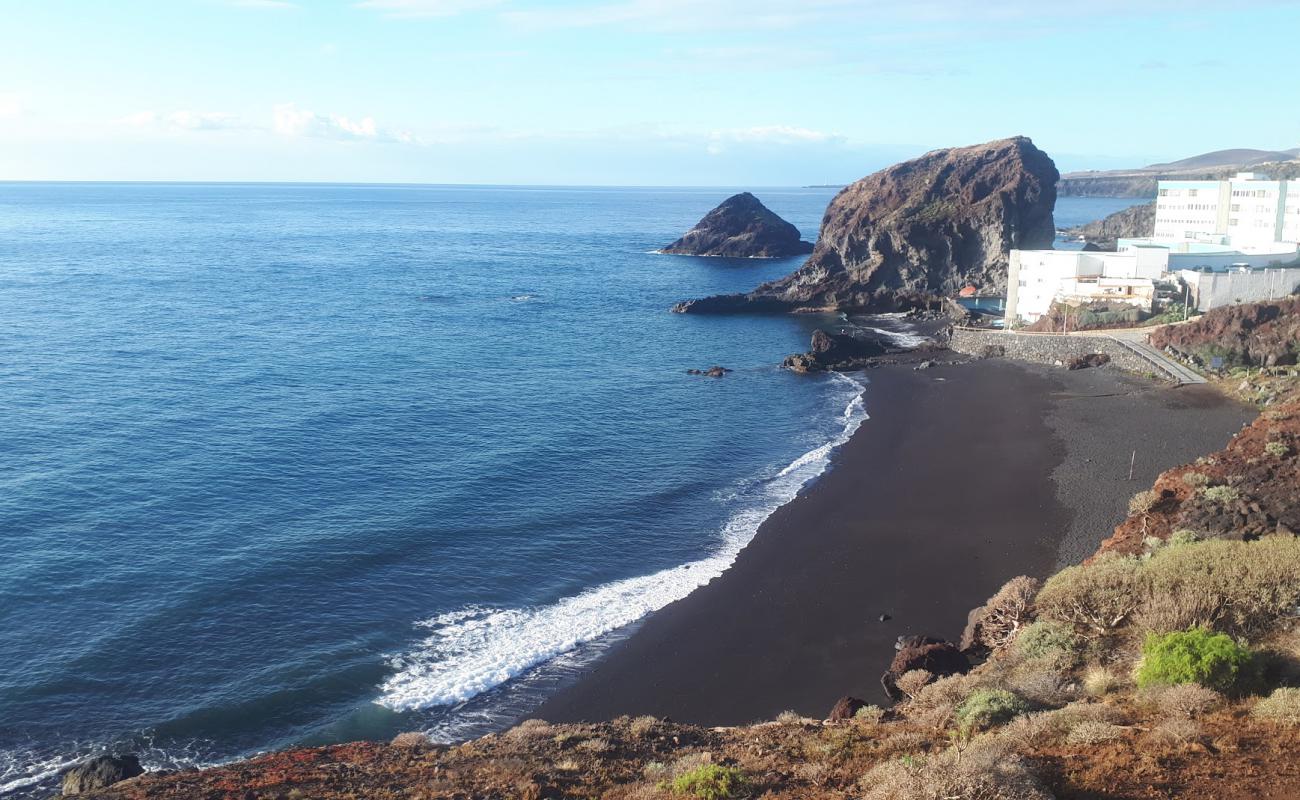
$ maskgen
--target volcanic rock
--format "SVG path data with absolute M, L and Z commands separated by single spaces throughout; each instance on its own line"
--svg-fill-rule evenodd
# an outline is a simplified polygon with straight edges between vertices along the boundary
M 806 254 L 813 251 L 813 245 L 801 239 L 797 228 L 768 209 L 752 194 L 746 192 L 732 196 L 711 211 L 683 236 L 659 252 L 667 254 L 706 256 L 778 258 Z
M 860 333 L 829 333 L 818 328 L 812 335 L 810 352 L 788 356 L 783 362 L 783 366 L 796 372 L 805 373 L 859 368 L 870 359 L 884 354 L 888 348 L 882 340 Z
M 731 369 L 715 365 L 706 370 L 694 369 L 690 369 L 686 370 L 687 374 L 691 375 L 711 377 L 719 378 L 732 371 Z
M 1005 292 L 1010 248 L 1050 248 L 1055 236 L 1053 217 L 1058 171 L 1050 158 L 1022 136 L 969 147 L 938 150 L 870 175 L 843 189 L 831 203 L 823 219 L 818 242 L 808 262 L 788 277 L 762 285 L 748 294 L 714 296 L 680 303 L 672 309 L 677 312 L 709 313 L 751 311 L 835 310 L 852 311 L 904 310 L 973 285 L 982 295 Z
M 971 663 L 965 654 L 955 645 L 945 640 L 926 636 L 899 637 L 896 647 L 897 652 L 889 668 L 881 677 L 882 687 L 892 699 L 902 699 L 896 684 L 897 679 L 905 673 L 917 669 L 926 670 L 936 677 L 964 674 L 971 669 Z
M 1103 353 L 1092 353 L 1071 358 L 1066 365 L 1068 370 L 1075 370 L 1099 367 L 1104 365 L 1110 362 L 1110 355 Z
M 144 773 L 137 756 L 128 754 L 123 756 L 105 755 L 94 758 L 73 767 L 63 774 L 62 795 L 67 797 L 103 788 Z
M 853 719 L 858 710 L 867 706 L 866 702 L 858 698 L 850 696 L 843 696 L 836 702 L 831 711 L 828 720 L 832 722 L 836 722 L 845 721 Z
M 1133 206 L 1114 213 L 1102 219 L 1065 231 L 1070 235 L 1083 237 L 1086 243 L 1083 249 L 1095 251 L 1103 250 L 1115 251 L 1118 238 L 1131 238 L 1152 236 L 1154 230 L 1156 203 L 1152 202 Z

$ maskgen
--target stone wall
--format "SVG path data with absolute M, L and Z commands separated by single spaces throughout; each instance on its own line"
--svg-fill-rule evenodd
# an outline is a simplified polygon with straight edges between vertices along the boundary
M 1106 336 L 1071 335 L 1036 333 L 1017 333 L 983 329 L 953 328 L 949 348 L 960 353 L 980 357 L 991 355 L 1050 365 L 1064 365 L 1075 357 L 1097 353 L 1105 353 L 1118 368 L 1139 374 L 1154 374 L 1163 379 L 1173 379 L 1163 369 L 1117 340 Z

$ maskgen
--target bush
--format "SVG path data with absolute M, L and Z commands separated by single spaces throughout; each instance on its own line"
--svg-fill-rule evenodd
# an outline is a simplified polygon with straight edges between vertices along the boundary
M 1149 513 L 1160 500 L 1160 494 L 1153 490 L 1147 490 L 1136 493 L 1130 500 L 1128 504 L 1128 510 L 1131 515 L 1139 515 Z
M 896 687 L 909 698 L 915 697 L 928 684 L 933 680 L 934 675 L 927 670 L 915 669 L 904 673 L 898 677 L 895 683 Z
M 1095 745 L 1114 740 L 1121 737 L 1124 729 L 1120 726 L 1108 722 L 1096 720 L 1087 720 L 1079 723 L 1072 728 L 1066 738 L 1066 743 L 1074 745 Z
M 1261 718 L 1300 726 L 1300 688 L 1277 688 L 1268 697 L 1258 701 L 1252 711 L 1252 715 Z
M 885 710 L 875 705 L 867 705 L 858 709 L 853 716 L 855 720 L 873 723 L 879 723 L 885 715 Z
M 1146 562 L 1144 578 L 1150 591 L 1145 606 L 1178 604 L 1194 617 L 1187 624 L 1202 624 L 1236 635 L 1253 636 L 1274 626 L 1277 620 L 1291 613 L 1300 599 L 1300 583 L 1295 577 L 1300 571 L 1300 538 L 1292 536 L 1269 536 L 1253 542 L 1214 540 L 1183 547 L 1162 548 Z
M 1194 489 L 1202 488 L 1207 486 L 1209 482 L 1208 476 L 1203 473 L 1194 471 L 1190 471 L 1183 474 L 1182 479 L 1185 485 Z
M 1033 623 L 1023 629 L 1015 641 L 1017 651 L 1026 658 L 1035 659 L 1059 653 L 1074 654 L 1078 641 L 1072 627 L 1061 622 L 1046 620 L 1041 620 Z
M 1190 720 L 1221 707 L 1224 702 L 1223 696 L 1211 689 L 1195 683 L 1187 683 L 1170 687 L 1159 693 L 1155 699 L 1156 705 L 1169 717 Z
M 1236 489 L 1228 486 L 1214 486 L 1201 489 L 1201 494 L 1207 501 L 1218 504 L 1225 505 L 1235 502 L 1238 498 L 1239 494 Z
M 1264 445 L 1264 449 L 1267 454 L 1278 458 L 1282 458 L 1288 455 L 1290 451 L 1289 447 L 1285 443 L 1276 441 L 1270 441 Z
M 1022 628 L 1029 624 L 1033 615 L 1033 601 L 1041 586 L 1039 580 L 1026 576 L 1018 576 L 1009 581 L 978 610 L 968 633 L 969 641 L 963 641 L 963 647 L 976 644 L 995 650 L 1001 649 L 1013 643 Z
M 971 800 L 1051 800 L 1052 795 L 1045 790 L 1024 759 L 1009 750 L 1004 743 L 976 740 L 964 754 L 951 750 L 931 756 L 914 756 L 895 759 L 876 765 L 859 782 L 865 800 L 936 800 L 940 798 Z
M 976 690 L 957 707 L 955 716 L 961 729 L 968 732 L 1002 724 L 1028 710 L 1026 703 L 1018 696 L 1008 690 L 983 688 Z
M 705 764 L 679 775 L 671 783 L 673 793 L 689 795 L 706 800 L 723 800 L 740 796 L 747 789 L 747 782 L 742 771 L 736 768 L 714 764 Z
M 1143 659 L 1136 676 L 1139 688 L 1155 684 L 1173 685 L 1195 683 L 1221 691 L 1231 690 L 1251 661 L 1251 653 L 1224 634 L 1211 632 L 1204 629 L 1193 629 L 1186 631 L 1169 633 L 1164 635 L 1149 634 L 1143 649 Z
M 1050 578 L 1037 596 L 1036 605 L 1040 618 L 1070 623 L 1090 635 L 1098 636 L 1107 634 L 1124 623 L 1138 606 L 1145 593 L 1145 577 L 1143 573 L 1143 562 L 1128 556 L 1102 557 L 1092 564 L 1068 567 Z

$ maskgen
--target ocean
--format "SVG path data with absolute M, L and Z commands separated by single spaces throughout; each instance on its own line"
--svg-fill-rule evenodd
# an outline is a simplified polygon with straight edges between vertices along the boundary
M 828 467 L 832 450 L 868 418 L 871 396 L 864 377 L 795 375 L 777 368 L 783 355 L 804 350 L 821 316 L 705 317 L 667 313 L 678 299 L 744 290 L 792 271 L 801 260 L 702 259 L 654 254 L 735 189 L 212 184 L 10 184 L 0 185 L 0 517 L 7 557 L 0 561 L 0 794 L 46 795 L 60 769 L 91 753 L 136 752 L 150 769 L 209 764 L 275 748 L 421 731 L 448 742 L 493 730 L 520 716 L 645 617 L 723 571 L 768 514 Z M 775 188 L 754 193 L 812 239 L 833 189 Z M 1062 197 L 1056 219 L 1061 227 L 1101 217 L 1134 201 Z M 735 370 L 719 380 L 685 373 L 716 364 Z

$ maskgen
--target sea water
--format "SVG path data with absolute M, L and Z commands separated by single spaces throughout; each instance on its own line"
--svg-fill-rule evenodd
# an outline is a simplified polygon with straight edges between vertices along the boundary
M 517 719 L 645 616 L 722 572 L 769 513 L 827 467 L 832 452 L 868 415 L 860 378 L 795 375 L 777 368 L 783 355 L 803 350 L 822 316 L 674 316 L 667 309 L 679 299 L 744 290 L 792 271 L 801 260 L 741 260 L 656 255 L 734 189 L 298 185 L 0 184 L 0 759 L 0 794 L 45 794 L 63 767 L 94 752 L 137 752 L 149 768 L 210 764 L 268 749 L 421 730 L 447 742 L 485 732 Z M 766 189 L 755 194 L 812 239 L 833 189 Z M 720 379 L 685 374 L 716 363 L 734 370 Z

